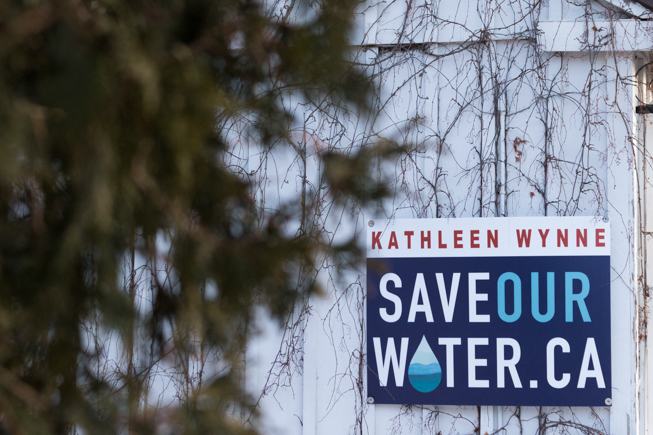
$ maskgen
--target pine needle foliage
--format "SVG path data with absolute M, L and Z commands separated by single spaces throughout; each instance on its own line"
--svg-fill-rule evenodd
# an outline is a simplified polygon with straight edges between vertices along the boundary
M 241 363 L 254 314 L 260 307 L 282 321 L 300 299 L 314 290 L 313 280 L 303 278 L 302 271 L 311 270 L 318 251 L 331 255 L 334 251 L 311 225 L 292 232 L 284 230 L 284 223 L 303 218 L 298 197 L 285 214 L 262 214 L 246 178 L 225 163 L 225 157 L 235 145 L 219 126 L 236 119 L 247 119 L 261 149 L 286 146 L 293 115 L 282 103 L 285 95 L 298 95 L 305 101 L 336 101 L 365 112 L 369 107 L 369 80 L 348 61 L 347 35 L 351 30 L 354 1 L 331 0 L 295 5 L 294 18 L 270 13 L 270 6 L 251 0 L 9 0 L 0 2 L 0 358 L 0 433 L 26 434 L 115 433 L 255 434 L 257 424 L 242 424 L 251 404 L 243 389 Z M 336 199 L 352 196 L 362 202 L 382 196 L 383 187 L 366 180 L 372 153 L 342 154 L 325 151 L 323 179 Z M 212 355 L 216 375 L 179 389 L 175 403 L 153 403 L 148 397 L 160 387 L 152 384 L 150 374 L 155 367 L 184 368 L 190 354 Z M 142 264 L 151 265 L 150 277 L 141 280 Z M 356 249 L 350 242 L 335 251 Z

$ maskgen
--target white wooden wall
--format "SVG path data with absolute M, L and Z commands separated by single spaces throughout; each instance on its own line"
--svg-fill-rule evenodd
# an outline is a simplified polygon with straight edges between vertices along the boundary
M 289 155 L 272 161 L 264 154 L 246 148 L 248 166 L 269 168 L 259 181 L 259 199 L 270 209 L 282 207 L 284 199 L 305 188 L 311 195 L 319 184 L 319 153 L 322 148 L 364 144 L 367 139 L 411 145 L 411 152 L 378 168 L 379 174 L 393 178 L 394 194 L 372 211 L 343 215 L 331 209 L 315 218 L 341 240 L 354 231 L 362 235 L 365 223 L 371 218 L 592 215 L 609 217 L 612 228 L 612 407 L 590 408 L 441 406 L 407 407 L 367 404 L 365 389 L 365 270 L 350 270 L 340 277 L 328 261 L 318 276 L 325 295 L 302 302 L 285 329 L 263 319 L 247 353 L 246 389 L 259 401 L 264 433 L 297 434 L 624 434 L 653 434 L 653 417 L 648 399 L 653 380 L 649 373 L 651 350 L 646 346 L 648 298 L 644 291 L 650 263 L 646 261 L 651 218 L 646 205 L 653 168 L 647 150 L 653 148 L 653 115 L 635 115 L 635 106 L 650 97 L 638 83 L 650 68 L 635 72 L 649 61 L 648 52 L 653 45 L 653 28 L 646 22 L 623 12 L 646 12 L 622 1 L 612 10 L 593 2 L 496 0 L 428 1 L 373 1 L 360 8 L 359 27 L 352 37 L 357 60 L 367 64 L 377 83 L 379 112 L 368 119 L 340 117 L 335 121 L 324 114 L 295 112 L 304 122 L 298 126 L 297 145 L 308 150 L 305 164 Z

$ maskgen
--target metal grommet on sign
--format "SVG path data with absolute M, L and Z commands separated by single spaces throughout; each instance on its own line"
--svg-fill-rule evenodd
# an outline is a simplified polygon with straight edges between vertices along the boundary
M 611 398 L 607 398 L 605 399 L 605 403 L 607 406 L 611 406 L 612 404 L 612 400 Z
M 369 404 L 373 404 L 374 402 L 374 398 L 372 397 L 368 397 L 367 399 L 367 403 Z M 369 221 L 373 224 L 371 225 L 370 226 L 374 225 L 372 221 Z
M 371 219 L 368 223 L 369 227 L 373 227 L 374 225 L 374 221 L 372 220 Z
M 609 218 L 608 216 L 604 216 L 603 218 L 603 222 L 607 222 L 605 223 L 609 222 Z

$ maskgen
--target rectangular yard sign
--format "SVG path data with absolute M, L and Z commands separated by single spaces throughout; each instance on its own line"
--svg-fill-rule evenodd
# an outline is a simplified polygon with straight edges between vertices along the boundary
M 404 220 L 370 221 L 367 231 L 367 374 L 368 396 L 379 404 L 574 406 L 603 406 L 611 404 L 610 293 L 610 225 L 601 218 L 589 217 L 410 219 Z

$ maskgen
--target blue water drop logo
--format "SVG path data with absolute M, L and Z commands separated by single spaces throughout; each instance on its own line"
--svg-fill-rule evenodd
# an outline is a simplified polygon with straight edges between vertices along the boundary
M 411 384 L 417 391 L 427 393 L 432 391 L 437 388 L 441 381 L 442 375 L 442 369 L 435 355 L 429 345 L 424 335 L 409 365 L 408 372 L 408 377 Z

